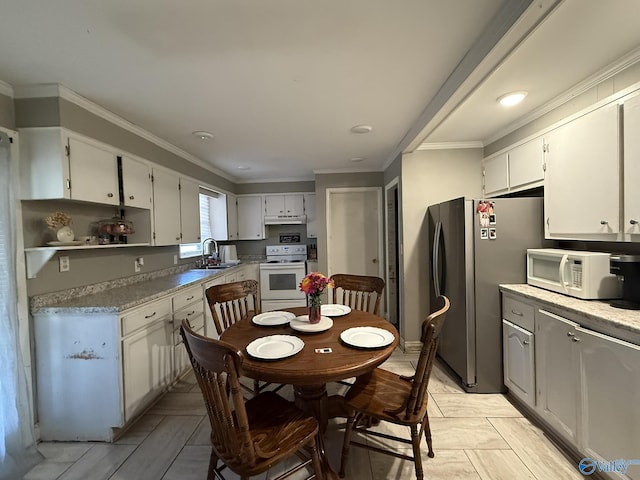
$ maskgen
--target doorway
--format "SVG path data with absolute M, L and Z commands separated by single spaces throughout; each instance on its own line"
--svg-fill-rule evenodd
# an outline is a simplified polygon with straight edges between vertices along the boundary
M 328 274 L 343 273 L 383 277 L 382 228 L 382 189 L 378 187 L 355 187 L 353 188 L 328 188 L 326 195 L 327 241 L 327 260 Z M 384 305 L 380 312 L 385 312 Z
M 400 304 L 401 262 L 400 255 L 401 249 L 399 219 L 399 181 L 397 177 L 385 186 L 385 204 L 386 208 L 385 225 L 385 239 L 387 266 L 385 279 L 386 285 L 386 297 L 387 305 L 388 319 L 400 332 L 400 313 L 401 309 Z

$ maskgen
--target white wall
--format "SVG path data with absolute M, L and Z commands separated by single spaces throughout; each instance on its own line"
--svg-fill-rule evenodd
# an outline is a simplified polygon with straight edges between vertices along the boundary
M 426 213 L 428 206 L 437 203 L 462 196 L 477 197 L 481 196 L 481 162 L 484 152 L 480 149 L 426 150 L 403 155 L 402 162 L 401 190 L 403 242 L 404 290 L 401 294 L 404 315 L 401 321 L 401 329 L 405 343 L 420 341 L 420 324 L 429 313 L 429 291 L 430 287 L 429 270 L 428 231 Z

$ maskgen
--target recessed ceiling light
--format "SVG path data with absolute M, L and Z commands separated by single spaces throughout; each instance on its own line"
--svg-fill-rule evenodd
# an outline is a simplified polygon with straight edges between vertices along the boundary
M 201 139 L 202 140 L 208 140 L 213 138 L 214 136 L 213 134 L 207 131 L 195 131 L 191 134 Z
M 513 92 L 500 96 L 497 100 L 500 104 L 507 107 L 516 105 L 522 101 L 526 97 L 528 93 L 527 91 L 516 91 L 518 92 Z
M 364 161 L 366 159 L 363 157 L 353 157 L 349 159 L 351 160 L 349 161 L 356 163 Z
M 369 133 L 373 130 L 372 126 L 366 125 L 357 125 L 351 128 L 351 132 L 359 134 Z
M 250 168 L 249 166 L 240 165 L 236 167 L 238 170 L 249 170 Z

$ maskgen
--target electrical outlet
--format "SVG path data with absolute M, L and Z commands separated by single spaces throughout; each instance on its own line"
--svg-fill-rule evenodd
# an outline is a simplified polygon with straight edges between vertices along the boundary
M 59 271 L 61 272 L 65 272 L 70 271 L 70 261 L 68 256 L 63 256 L 59 257 Z
M 178 264 L 178 256 L 177 254 L 173 256 L 173 264 L 176 265 Z
M 141 268 L 141 266 L 138 261 L 138 259 L 137 258 L 134 262 L 134 272 L 140 272 Z

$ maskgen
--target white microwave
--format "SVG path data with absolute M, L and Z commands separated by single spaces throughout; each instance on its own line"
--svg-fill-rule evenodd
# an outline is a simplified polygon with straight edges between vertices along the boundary
M 575 251 L 556 249 L 527 249 L 527 284 L 583 299 L 603 299 L 620 298 L 620 287 L 618 279 L 615 275 L 610 274 L 610 254 L 598 252 Z

